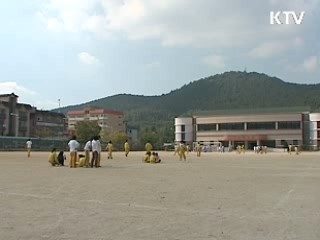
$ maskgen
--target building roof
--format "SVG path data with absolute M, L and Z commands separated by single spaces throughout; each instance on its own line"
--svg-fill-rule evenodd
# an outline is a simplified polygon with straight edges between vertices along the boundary
M 0 94 L 0 97 L 11 97 L 9 96 L 19 97 L 19 96 L 13 93 L 9 94 Z
M 88 111 L 90 115 L 95 114 L 102 114 L 119 115 L 124 115 L 124 113 L 119 111 L 110 110 L 104 109 L 89 109 L 91 110 L 79 110 L 69 111 L 67 114 L 68 116 L 73 115 L 82 115 L 86 114 L 87 111 Z
M 18 103 L 17 104 L 18 108 L 20 106 L 24 106 L 25 108 L 32 109 L 33 108 L 30 104 Z
M 65 115 L 63 113 L 53 112 L 55 111 L 41 110 L 37 110 L 36 109 L 35 114 L 44 114 L 56 117 L 63 117 L 64 119 Z
M 300 113 L 298 114 L 305 113 L 309 113 L 310 111 L 310 107 L 303 107 L 305 106 L 299 107 L 300 106 L 296 107 L 286 107 L 270 108 L 266 108 L 260 107 L 262 108 L 244 109 L 230 109 L 211 111 L 199 111 L 192 114 L 194 116 L 200 117 L 211 116 L 215 116 L 230 115 L 228 116 L 237 115 L 248 115 L 261 114 L 259 115 L 266 114 L 271 114 L 296 113 Z
M 34 108 L 29 104 L 19 103 L 16 104 L 17 109 L 22 108 L 20 107 L 25 107 L 26 109 L 30 109 Z M 4 106 L 8 107 L 10 106 L 9 102 L 5 101 L 2 101 L 0 98 L 0 103 Z

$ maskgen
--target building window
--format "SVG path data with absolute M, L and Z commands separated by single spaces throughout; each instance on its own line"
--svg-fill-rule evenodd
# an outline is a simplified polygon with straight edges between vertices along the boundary
M 185 133 L 182 133 L 181 136 L 181 141 L 185 141 Z
M 199 124 L 198 123 L 197 128 L 199 132 L 208 131 L 216 131 L 216 124 Z
M 262 142 L 261 140 L 261 145 L 264 146 L 275 148 L 276 146 L 276 141 L 274 140 L 263 140 Z
M 283 122 L 278 122 L 278 129 L 301 129 L 301 125 L 299 121 L 287 121 Z
M 181 125 L 181 131 L 184 132 L 185 132 L 185 125 Z
M 222 123 L 220 124 L 219 125 L 219 131 L 231 131 L 240 130 L 244 130 L 244 123 Z
M 247 130 L 271 130 L 275 129 L 275 122 L 248 122 L 247 125 Z

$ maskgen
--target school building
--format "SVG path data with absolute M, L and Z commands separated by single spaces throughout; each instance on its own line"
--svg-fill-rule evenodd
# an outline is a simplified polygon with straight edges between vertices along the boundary
M 283 148 L 289 145 L 298 145 L 307 150 L 315 150 L 319 149 L 320 143 L 320 113 L 297 110 L 283 109 L 279 109 L 271 111 L 260 109 L 259 111 L 247 112 L 242 111 L 217 112 L 198 114 L 191 117 L 181 117 L 175 118 L 175 140 L 177 143 L 183 141 L 189 144 L 193 144 L 195 142 L 199 142 L 205 145 L 213 145 L 217 143 L 226 147 L 235 147 L 239 145 L 244 145 L 246 149 L 253 149 L 254 146 L 266 146 L 274 148 Z
M 29 104 L 21 103 L 17 102 L 19 97 L 16 94 L 13 93 L 9 94 L 0 94 L 0 136 L 27 137 L 39 137 L 43 138 L 48 137 L 60 137 L 64 135 L 66 131 L 65 114 L 48 111 L 39 110 Z
M 77 122 L 82 121 L 97 121 L 98 125 L 100 126 L 102 130 L 105 130 L 112 133 L 113 132 L 127 132 L 127 123 L 124 119 L 124 113 L 122 112 L 104 109 L 85 108 L 87 109 L 70 111 L 67 113 L 68 123 L 68 130 L 70 135 L 75 134 L 75 126 Z

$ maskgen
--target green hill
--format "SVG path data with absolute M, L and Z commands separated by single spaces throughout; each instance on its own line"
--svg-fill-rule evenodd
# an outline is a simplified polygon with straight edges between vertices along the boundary
M 61 109 L 62 112 L 66 113 L 71 110 L 82 109 L 89 106 L 116 110 L 124 112 L 130 126 L 134 126 L 143 129 L 147 127 L 163 131 L 171 132 L 170 138 L 172 138 L 173 122 L 173 118 L 180 115 L 192 114 L 193 112 L 232 109 L 251 109 L 283 107 L 309 107 L 311 110 L 320 108 L 320 84 L 298 84 L 285 82 L 278 78 L 268 76 L 264 74 L 252 72 L 228 72 L 191 82 L 181 88 L 159 96 L 140 96 L 125 94 L 116 95 L 73 106 L 69 106 Z M 165 141 L 173 139 L 162 139 Z

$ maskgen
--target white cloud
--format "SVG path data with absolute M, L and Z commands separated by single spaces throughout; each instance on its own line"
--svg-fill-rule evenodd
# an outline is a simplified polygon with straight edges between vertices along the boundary
M 100 64 L 99 58 L 98 60 L 95 56 L 94 56 L 86 52 L 82 52 L 78 54 L 78 58 L 81 63 L 88 65 L 96 65 Z
M 320 57 L 318 56 L 311 56 L 307 58 L 302 62 L 303 63 L 294 66 L 290 65 L 287 66 L 287 69 L 292 72 L 306 72 L 310 73 L 315 72 L 320 70 Z
M 19 96 L 32 96 L 36 94 L 36 92 L 28 89 L 20 85 L 19 85 L 15 82 L 8 81 L 6 82 L 0 82 L 0 94 L 7 94 L 14 93 Z
M 52 31 L 57 32 L 61 31 L 63 27 L 62 23 L 57 20 L 59 19 L 53 18 L 48 18 L 47 21 L 47 26 L 48 30 Z
M 207 56 L 203 58 L 203 62 L 208 65 L 214 68 L 225 68 L 226 64 L 225 63 L 227 59 L 226 57 L 217 55 L 209 55 L 211 56 Z
M 48 110 L 51 109 L 58 108 L 58 101 L 56 102 L 46 99 L 46 97 L 42 96 L 38 93 L 35 91 L 29 89 L 15 82 L 11 81 L 8 81 L 4 82 L 0 82 L 0 94 L 9 94 L 13 93 L 19 96 L 18 102 L 21 103 L 29 104 L 33 106 L 37 107 L 37 109 L 44 109 Z
M 171 0 L 73 0 L 50 0 L 48 4 L 40 11 L 55 26 L 59 23 L 63 23 L 63 29 L 68 32 L 86 31 L 104 36 L 117 35 L 121 36 L 125 35 L 130 39 L 158 39 L 165 46 L 188 46 L 206 48 L 249 46 L 256 46 L 256 55 L 266 56 L 265 48 L 270 49 L 267 45 L 275 38 L 280 39 L 284 42 L 302 35 L 304 28 L 293 25 L 269 26 L 269 15 L 271 10 L 286 9 L 300 11 L 306 11 L 306 24 L 312 22 L 312 14 L 314 10 L 320 7 L 320 0 L 300 0 L 286 1 L 282 0 L 256 1 L 250 1 L 250 7 L 241 0 L 215 1 L 211 0 L 193 1 Z M 265 46 L 257 46 L 260 42 L 265 42 Z M 275 47 L 279 49 L 285 48 L 279 45 Z M 52 17 L 56 19 L 53 23 Z
M 312 56 L 304 60 L 304 61 L 302 65 L 304 69 L 308 72 L 314 72 L 320 69 L 320 58 L 317 56 Z
M 251 57 L 258 58 L 267 58 L 272 57 L 276 55 L 278 55 L 285 51 L 289 49 L 289 45 L 283 42 L 277 42 L 273 41 L 275 42 L 267 42 L 262 44 L 251 50 L 249 54 Z
M 158 68 L 162 65 L 158 62 L 156 61 L 154 62 L 153 62 L 145 64 L 145 66 L 147 69 L 151 69 Z
M 33 101 L 33 105 L 37 107 L 37 109 L 44 110 L 48 110 L 55 109 L 59 108 L 59 104 L 58 100 L 56 101 L 49 100 L 45 99 L 47 100 L 35 100 Z
M 265 42 L 252 49 L 249 53 L 249 56 L 255 58 L 268 58 L 280 55 L 288 51 L 293 49 L 297 49 L 303 46 L 304 44 L 304 40 L 299 37 L 295 37 L 297 38 L 286 40 L 277 40 L 279 41 L 272 40 L 268 41 L 270 42 Z

